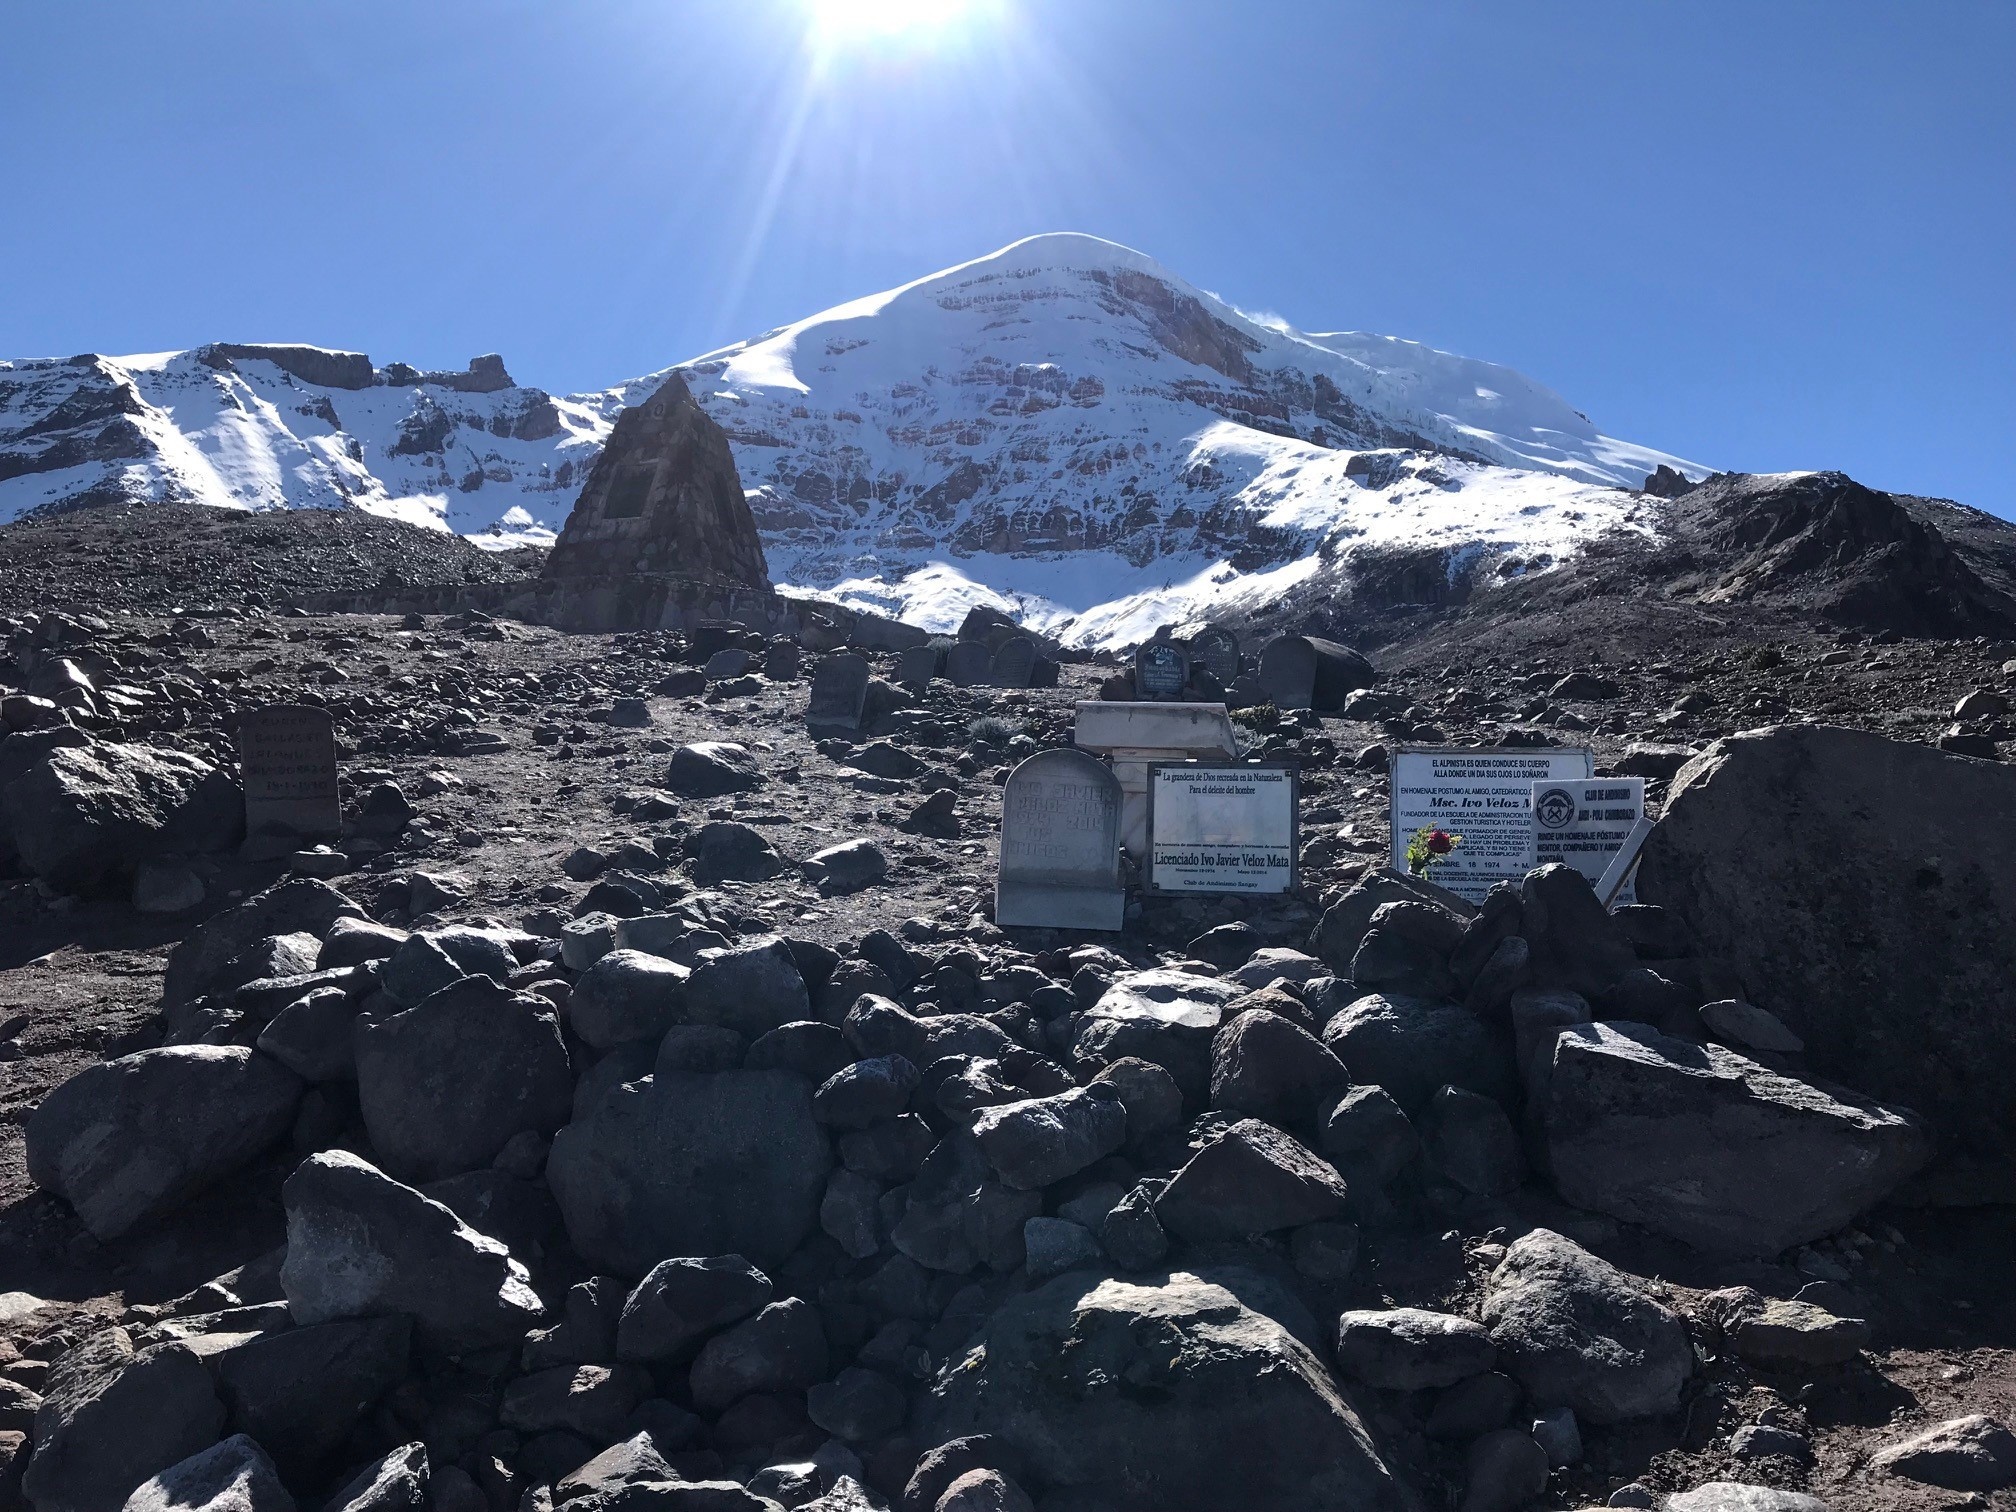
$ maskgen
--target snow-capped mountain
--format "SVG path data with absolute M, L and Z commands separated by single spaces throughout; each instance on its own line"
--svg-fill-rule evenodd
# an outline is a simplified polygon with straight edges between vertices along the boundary
M 1394 339 L 1350 333 L 1308 334 L 1247 316 L 1132 251 L 1088 236 L 1051 234 L 678 365 L 700 401 L 728 433 L 779 584 L 948 628 L 975 602 L 994 603 L 1076 644 L 1113 644 L 1261 601 L 1372 548 L 1442 551 L 1450 569 L 1533 570 L 1560 560 L 1597 530 L 1653 527 L 1659 504 L 1632 491 L 1661 463 L 1698 477 L 1704 468 L 1605 436 L 1557 395 L 1512 370 Z M 187 353 L 0 363 L 0 519 L 98 497 L 183 498 L 238 508 L 355 506 L 503 544 L 551 539 L 617 412 L 654 390 L 663 373 L 564 399 L 512 383 L 498 358 L 478 359 L 466 374 L 427 373 L 312 347 L 211 346 Z

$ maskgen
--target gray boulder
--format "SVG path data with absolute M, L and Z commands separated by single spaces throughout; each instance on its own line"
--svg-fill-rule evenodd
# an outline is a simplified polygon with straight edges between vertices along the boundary
M 819 1086 L 813 1104 L 815 1116 L 823 1124 L 843 1130 L 865 1129 L 903 1114 L 920 1080 L 916 1067 L 903 1055 L 889 1055 L 856 1061 L 836 1071 Z
M 1441 1085 L 1452 1085 L 1508 1104 L 1517 1100 L 1513 1049 L 1506 1035 L 1458 1005 L 1424 999 L 1376 994 L 1355 1000 L 1337 1013 L 1324 1027 L 1323 1042 L 1347 1070 L 1352 1083 L 1381 1086 L 1410 1115 L 1418 1111 Z
M 1112 1084 L 1093 1084 L 1046 1097 L 1015 1101 L 983 1109 L 974 1118 L 972 1134 L 1005 1185 L 1018 1190 L 1037 1190 L 1076 1174 L 1122 1147 L 1128 1134 L 1127 1109 Z
M 1247 1009 L 1222 1026 L 1211 1043 L 1210 1106 L 1295 1129 L 1312 1123 L 1319 1104 L 1348 1090 L 1351 1077 L 1330 1049 L 1299 1025 L 1278 1014 L 1261 1009 Z
M 987 1433 L 1026 1463 L 1033 1477 L 1072 1504 L 1128 1512 L 1392 1512 L 1410 1504 L 1352 1406 L 1312 1348 L 1269 1313 L 1295 1309 L 1249 1271 L 1166 1272 L 1128 1281 L 1076 1270 L 1005 1302 L 988 1318 L 978 1347 L 946 1365 L 920 1415 L 926 1443 Z
M 468 974 L 437 940 L 424 933 L 408 935 L 383 963 L 379 976 L 379 985 L 386 998 L 399 1007 L 411 1007 Z
M 792 1072 L 739 1070 L 710 1073 L 671 1073 L 617 1086 L 556 1135 L 545 1172 L 577 1252 L 616 1273 L 639 1276 L 667 1255 L 740 1253 L 765 1266 L 782 1260 L 813 1231 L 831 1162 L 828 1139 L 813 1117 L 811 1086 Z
M 662 1261 L 631 1291 L 622 1308 L 616 1334 L 616 1356 L 625 1362 L 656 1363 L 678 1360 L 693 1350 L 706 1336 L 756 1313 L 770 1301 L 774 1289 L 769 1278 L 738 1254 L 702 1258 L 682 1257 Z
M 341 1447 L 359 1421 L 407 1374 L 411 1319 L 396 1315 L 265 1332 L 211 1356 L 211 1370 L 230 1413 L 230 1427 L 255 1438 L 289 1473 L 312 1470 Z
M 162 1343 L 136 1352 L 125 1329 L 111 1328 L 85 1339 L 57 1361 L 50 1371 L 31 1434 L 32 1452 L 21 1486 L 37 1512 L 118 1512 L 138 1486 L 215 1442 L 226 1418 L 200 1357 L 182 1343 Z
M 1430 1167 L 1467 1192 L 1487 1196 L 1504 1196 L 1517 1189 L 1524 1181 L 1526 1168 L 1519 1137 L 1503 1108 L 1493 1099 L 1447 1085 L 1437 1091 L 1422 1110 L 1417 1125 L 1423 1155 Z
M 2016 818 L 2016 769 L 1857 731 L 1808 725 L 1773 728 L 1719 741 L 1676 776 L 1661 822 L 1646 847 L 1637 883 L 1642 897 L 1679 915 L 1706 953 L 1730 962 L 1749 988 L 1745 998 L 1779 1017 L 1804 1044 L 1811 1072 L 1924 1114 L 1941 1141 L 1938 1162 L 1921 1178 L 1927 1198 L 1944 1202 L 2016 1201 L 2016 1022 Z M 1908 943 L 1908 948 L 1869 948 L 1870 942 Z
M 103 743 L 55 748 L 0 790 L 0 814 L 8 823 L 22 867 L 54 888 L 74 892 L 87 890 L 162 853 L 215 851 L 235 845 L 243 832 L 243 793 L 224 773 L 190 754 L 141 746 Z
M 909 1189 L 906 1208 L 891 1229 L 891 1243 L 903 1255 L 928 1269 L 963 1274 L 983 1264 L 999 1272 L 1011 1271 L 1024 1262 L 1023 1231 L 1027 1220 L 1042 1213 L 1042 1193 L 1016 1190 L 1001 1182 L 976 1141 L 969 1134 L 955 1133 L 937 1142 L 925 1159 Z
M 354 1081 L 356 1073 L 354 1031 L 361 1004 L 346 989 L 332 986 L 311 990 L 284 1007 L 261 1031 L 256 1044 L 258 1049 L 308 1082 Z
M 555 1010 L 546 998 L 514 992 L 484 975 L 459 980 L 404 1012 L 357 1023 L 355 1046 L 359 1100 L 372 1143 L 388 1171 L 421 1182 L 486 1166 L 513 1136 L 525 1131 L 550 1133 L 569 1117 L 575 1084 Z
M 681 747 L 673 752 L 668 767 L 666 786 L 682 797 L 707 798 L 752 790 L 762 785 L 764 779 L 756 755 L 745 746 L 729 742 L 702 742 Z
M 1380 1389 L 1406 1391 L 1448 1387 L 1492 1368 L 1498 1352 L 1485 1328 L 1472 1320 L 1454 1315 L 1404 1307 L 1379 1310 L 1351 1310 L 1340 1315 L 1336 1344 L 1337 1366 L 1348 1375 Z
M 1662 1512 L 1830 1512 L 1829 1504 L 1819 1498 L 1804 1493 L 1738 1482 L 1718 1481 L 1706 1483 L 1689 1491 L 1668 1495 L 1661 1504 Z
M 368 1465 L 335 1493 L 327 1503 L 324 1512 L 422 1512 L 428 1505 L 430 1468 L 425 1445 L 415 1441 L 387 1453 Z
M 802 1392 L 821 1379 L 828 1369 L 828 1346 L 817 1308 L 799 1298 L 786 1298 L 768 1305 L 755 1315 L 713 1336 L 702 1346 L 692 1366 L 690 1381 L 695 1405 L 703 1412 L 717 1412 L 751 1392 Z
M 362 919 L 363 911 L 348 897 L 320 880 L 293 877 L 200 924 L 170 951 L 163 987 L 163 1007 L 173 1008 L 216 990 L 218 979 L 231 960 L 265 937 L 301 933 L 323 938 L 339 918 Z
M 240 1432 L 164 1470 L 134 1490 L 126 1502 L 124 1512 L 294 1512 L 295 1503 L 261 1444 Z
M 504 1245 L 464 1225 L 450 1209 L 397 1182 L 349 1152 L 330 1151 L 305 1159 L 283 1186 L 288 1238 L 280 1280 L 293 1317 L 302 1325 L 396 1313 L 411 1314 L 422 1339 L 452 1352 L 491 1344 L 518 1343 L 545 1311 L 524 1270 Z
M 575 984 L 567 1009 L 569 1027 L 589 1046 L 602 1050 L 628 1042 L 657 1041 L 684 1018 L 685 991 L 692 972 L 686 967 L 659 956 L 632 949 L 616 949 L 596 959 Z
M 777 936 L 761 936 L 723 950 L 704 953 L 686 988 L 686 1013 L 691 1022 L 726 1026 L 753 1039 L 786 1024 L 811 1018 L 809 997 L 802 975 L 787 943 Z
M 190 1045 L 143 1051 L 87 1067 L 46 1096 L 28 1119 L 25 1138 L 27 1172 L 39 1186 L 67 1200 L 96 1238 L 108 1241 L 172 1209 L 221 1178 L 241 1169 L 280 1141 L 291 1128 L 303 1087 L 299 1078 L 268 1057 L 244 1046 Z
M 2016 1433 L 1992 1418 L 1976 1413 L 1940 1422 L 1902 1442 L 1881 1449 L 1870 1459 L 1870 1467 L 1899 1477 L 1962 1492 L 1992 1492 L 2016 1484 Z
M 1262 1121 L 1246 1119 L 1225 1128 L 1193 1155 L 1159 1196 L 1154 1209 L 1163 1229 L 1194 1241 L 1241 1239 L 1342 1215 L 1348 1198 L 1347 1186 L 1335 1170 L 1291 1136 Z
M 635 1365 L 563 1365 L 519 1376 L 506 1387 L 499 1408 L 499 1422 L 524 1433 L 572 1432 L 593 1443 L 606 1444 L 616 1440 L 630 1415 L 652 1386 L 648 1373 Z
M 1500 1353 L 1500 1367 L 1520 1381 L 1537 1406 L 1569 1406 L 1583 1421 L 1603 1425 L 1672 1413 L 1694 1365 L 1692 1347 L 1679 1316 L 1643 1293 L 1627 1275 L 1555 1232 L 1537 1228 L 1515 1242 L 1490 1279 L 1481 1317 Z
M 1208 1089 L 1211 1043 L 1223 1020 L 1225 1005 L 1246 991 L 1240 984 L 1171 970 L 1160 969 L 1122 974 L 1079 1019 L 1071 1054 L 1079 1064 L 1098 1068 L 1129 1056 L 1163 1066 L 1191 1102 L 1201 1103 Z
M 1643 1025 L 1619 1022 L 1571 1026 L 1559 1034 L 1531 1115 L 1556 1186 L 1566 1201 L 1669 1234 L 1710 1252 L 1766 1257 L 1835 1231 L 1888 1195 L 1923 1163 L 1932 1147 L 1923 1125 L 1911 1113 L 1783 1076 L 1721 1047 L 1673 1039 Z

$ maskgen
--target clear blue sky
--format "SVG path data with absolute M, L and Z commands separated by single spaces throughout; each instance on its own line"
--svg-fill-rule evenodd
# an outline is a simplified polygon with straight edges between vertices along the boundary
M 965 0 L 963 19 L 894 37 L 809 32 L 815 0 L 101 0 L 8 6 L 0 53 L 0 354 L 160 351 L 215 339 L 312 341 L 433 367 L 498 349 L 517 378 L 560 392 L 607 385 L 1044 230 L 1081 229 L 1132 245 L 1244 308 L 1276 312 L 1303 328 L 1381 331 L 1513 365 L 1557 389 L 1609 432 L 1726 468 L 1840 467 L 1877 486 L 1939 494 L 2016 515 L 2016 6 L 1996 0 L 1710 0 L 1408 4 L 1386 0 Z

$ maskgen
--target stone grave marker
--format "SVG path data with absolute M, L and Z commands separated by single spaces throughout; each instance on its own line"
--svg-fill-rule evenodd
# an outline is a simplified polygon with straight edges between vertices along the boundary
M 945 672 L 950 681 L 961 687 L 984 686 L 990 682 L 992 667 L 992 654 L 983 642 L 963 639 L 947 653 Z
M 1350 647 L 1308 636 L 1284 636 L 1270 643 L 1262 652 L 1257 677 L 1268 701 L 1281 710 L 1310 709 L 1319 712 L 1334 712 L 1341 708 L 1352 692 L 1372 684 L 1376 676 L 1369 662 Z
M 1211 625 L 1190 638 L 1188 646 L 1193 662 L 1208 671 L 1221 688 L 1228 690 L 1235 685 L 1243 668 L 1243 658 L 1237 634 L 1226 628 Z
M 1077 703 L 1073 745 L 1109 759 L 1123 792 L 1121 833 L 1124 848 L 1138 860 L 1146 855 L 1148 767 L 1150 763 L 1236 757 L 1239 753 L 1237 737 L 1223 703 L 1159 703 L 1084 701 Z
M 1125 896 L 1119 869 L 1121 790 L 1119 782 L 1100 760 L 1073 749 L 1038 752 L 1018 765 L 1005 781 L 995 923 L 1003 927 L 1043 927 L 1119 931 L 1123 923 Z
M 1021 689 L 1030 687 L 1039 656 L 1035 643 L 1025 635 L 1016 635 L 1005 640 L 993 656 L 990 670 L 991 680 L 996 687 Z
M 281 834 L 312 838 L 335 838 L 341 835 L 342 821 L 333 719 L 327 710 L 310 705 L 273 705 L 245 712 L 239 724 L 238 745 L 244 787 L 248 835 Z
M 770 643 L 765 652 L 763 668 L 764 676 L 773 681 L 792 681 L 799 676 L 801 668 L 801 649 L 795 641 L 780 639 Z
M 904 686 L 922 689 L 941 673 L 942 654 L 939 648 L 926 644 L 905 649 L 900 656 L 898 679 Z
M 1191 658 L 1187 648 L 1170 641 L 1150 641 L 1138 647 L 1135 654 L 1134 682 L 1137 699 L 1156 701 L 1181 701 L 1191 677 Z
M 862 657 L 848 652 L 825 657 L 816 669 L 812 682 L 807 713 L 807 724 L 857 731 L 861 724 L 871 672 L 868 662 Z

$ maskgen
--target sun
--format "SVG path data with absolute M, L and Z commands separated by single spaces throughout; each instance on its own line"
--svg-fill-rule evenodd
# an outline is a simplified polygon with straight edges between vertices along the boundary
M 860 40 L 912 38 L 920 34 L 946 31 L 956 26 L 971 8 L 970 0 L 806 0 L 816 33 L 829 44 Z

